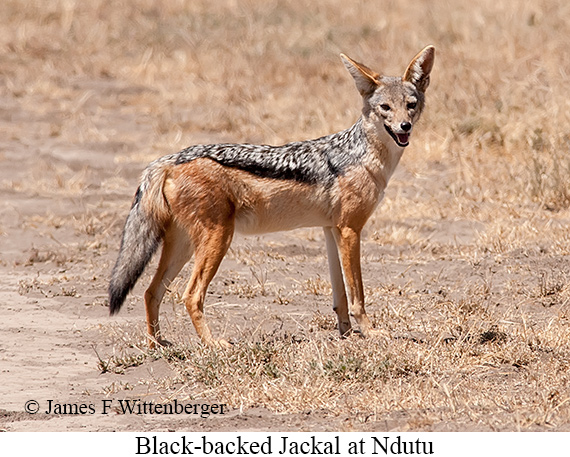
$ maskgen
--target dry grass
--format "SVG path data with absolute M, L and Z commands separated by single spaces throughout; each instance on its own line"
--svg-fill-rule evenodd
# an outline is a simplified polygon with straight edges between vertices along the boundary
M 144 162 L 162 152 L 169 152 L 208 135 L 231 140 L 275 143 L 320 135 L 346 127 L 358 114 L 358 97 L 337 56 L 343 50 L 391 74 L 402 70 L 408 56 L 427 43 L 435 43 L 439 52 L 427 110 L 419 136 L 406 161 L 443 160 L 455 164 L 448 188 L 453 197 L 476 203 L 492 200 L 536 202 L 553 209 L 567 208 L 569 191 L 565 176 L 570 166 L 564 151 L 568 149 L 567 52 L 569 6 L 561 1 L 515 5 L 503 1 L 466 2 L 416 2 L 413 6 L 390 2 L 384 7 L 371 7 L 365 2 L 348 7 L 335 2 L 309 6 L 293 2 L 216 2 L 215 9 L 206 1 L 156 3 L 150 0 L 113 7 L 104 2 L 51 1 L 43 4 L 8 0 L 0 8 L 5 25 L 0 33 L 0 45 L 5 55 L 0 62 L 4 83 L 1 92 L 24 106 L 41 104 L 53 107 L 59 115 L 38 119 L 33 135 L 80 144 L 111 140 L 118 145 L 133 141 L 131 130 L 121 128 L 130 113 L 152 125 L 153 141 L 138 156 L 127 150 L 128 156 Z M 65 184 L 73 190 L 81 184 L 81 174 Z M 107 123 L 109 115 L 122 122 Z M 123 105 L 117 113 L 116 98 Z M 52 188 L 65 187 L 61 180 Z M 342 9 L 342 22 L 336 17 Z
M 113 371 L 161 357 L 177 371 L 176 379 L 155 387 L 167 398 L 175 394 L 227 403 L 239 409 L 261 405 L 279 413 L 320 410 L 337 417 L 348 413 L 361 428 L 405 415 L 411 429 L 430 429 L 443 422 L 485 429 L 510 430 L 570 426 L 570 342 L 568 277 L 570 184 L 570 101 L 570 3 L 560 0 L 517 3 L 509 0 L 380 2 L 222 1 L 63 1 L 31 2 L 4 0 L 0 6 L 0 95 L 5 104 L 0 114 L 13 122 L 0 136 L 16 143 L 42 145 L 28 152 L 40 156 L 54 146 L 70 154 L 54 165 L 40 159 L 29 181 L 19 176 L 0 183 L 2 191 L 64 198 L 79 197 L 83 190 L 131 194 L 135 177 L 107 172 L 100 181 L 89 168 L 73 168 L 71 151 L 109 150 L 109 168 L 139 170 L 149 160 L 196 142 L 222 140 L 276 143 L 319 136 L 345 128 L 358 117 L 359 97 L 337 55 L 342 51 L 388 74 L 400 73 L 411 56 L 429 42 L 438 48 L 426 111 L 383 204 L 368 226 L 364 250 L 367 298 L 378 326 L 394 336 L 388 340 L 335 339 L 333 316 L 315 311 L 297 331 L 252 332 L 246 327 L 234 347 L 224 352 L 189 343 L 187 329 L 172 324 L 168 331 L 175 346 L 155 352 L 145 351 L 140 329 L 115 328 L 115 357 L 101 359 L 103 371 Z M 228 257 L 247 269 L 219 291 L 223 297 L 254 299 L 280 305 L 331 296 L 323 257 L 294 257 L 311 268 L 295 289 L 283 290 L 270 265 L 290 257 L 263 253 L 242 243 Z M 130 201 L 93 207 L 72 222 L 78 235 L 104 255 L 110 231 L 118 237 L 119 222 Z M 31 252 L 28 262 L 64 262 L 59 253 L 44 249 Z M 321 234 L 309 231 L 298 234 L 299 245 L 322 240 Z M 48 216 L 28 224 L 61 224 L 60 218 Z M 22 294 L 46 286 L 21 282 Z M 169 302 L 179 300 L 174 289 Z
M 123 346 L 124 353 L 105 363 L 104 370 L 117 372 L 155 358 L 165 359 L 174 370 L 176 382 L 167 389 L 155 386 L 164 398 L 176 397 L 191 400 L 221 401 L 235 408 L 263 406 L 280 413 L 323 411 L 333 416 L 349 413 L 356 425 L 374 428 L 374 422 L 402 414 L 421 419 L 424 428 L 442 423 L 472 423 L 476 428 L 504 430 L 562 426 L 570 413 L 570 399 L 567 388 L 570 357 L 567 342 L 570 337 L 567 316 L 529 325 L 530 316 L 511 310 L 503 314 L 474 312 L 468 317 L 464 316 L 467 308 L 475 303 L 446 303 L 429 303 L 441 311 L 439 318 L 415 324 L 409 315 L 399 314 L 398 319 L 404 321 L 405 333 L 392 340 L 330 339 L 330 329 L 322 329 L 322 320 L 305 335 L 264 334 L 251 338 L 245 337 L 230 349 L 222 351 L 195 344 L 180 343 L 150 353 L 143 349 L 134 353 Z M 140 333 L 134 347 L 144 348 L 144 336 Z M 124 338 L 133 344 L 132 333 Z M 380 327 L 386 325 L 383 319 L 378 321 Z

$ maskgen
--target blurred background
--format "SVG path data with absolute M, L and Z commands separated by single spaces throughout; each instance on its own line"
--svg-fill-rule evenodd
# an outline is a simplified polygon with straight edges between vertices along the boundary
M 65 142 L 87 143 L 108 138 L 119 151 L 135 133 L 111 129 L 103 121 L 109 113 L 131 113 L 140 125 L 152 125 L 152 131 L 144 131 L 147 146 L 138 151 L 145 159 L 204 140 L 277 143 L 319 136 L 348 127 L 359 116 L 359 97 L 338 56 L 341 51 L 387 75 L 401 74 L 411 57 L 428 43 L 437 46 L 437 58 L 424 119 L 413 142 L 412 157 L 461 162 L 459 192 L 490 192 L 490 186 L 499 186 L 503 198 L 540 202 L 556 210 L 569 205 L 568 163 L 570 5 L 567 1 L 545 0 L 518 3 L 507 0 L 366 1 L 278 1 L 197 0 L 86 2 L 70 0 L 30 1 L 4 0 L 0 6 L 0 94 L 4 100 L 2 111 L 30 107 L 51 115 L 37 123 L 26 135 L 47 135 Z M 3 126 L 3 136 L 16 134 L 11 127 Z

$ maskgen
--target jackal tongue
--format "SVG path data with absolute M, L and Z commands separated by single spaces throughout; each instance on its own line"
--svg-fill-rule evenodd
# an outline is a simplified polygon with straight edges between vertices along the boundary
M 388 125 L 384 125 L 386 130 L 394 140 L 400 147 L 405 147 L 408 145 L 410 133 L 409 132 L 403 133 L 397 133 L 392 130 Z
M 407 133 L 396 133 L 396 136 L 400 144 L 407 144 L 409 141 L 409 134 Z

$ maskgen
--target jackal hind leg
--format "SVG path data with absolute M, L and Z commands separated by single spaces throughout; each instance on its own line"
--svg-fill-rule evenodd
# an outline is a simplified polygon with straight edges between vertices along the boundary
M 333 295 L 333 309 L 337 315 L 339 332 L 342 337 L 346 336 L 350 333 L 351 329 L 350 317 L 349 317 L 347 296 L 337 244 L 333 232 L 335 229 L 328 227 L 323 227 L 326 244 L 329 269 L 331 283 Z
M 171 283 L 192 256 L 192 248 L 185 230 L 173 225 L 167 231 L 164 237 L 162 251 L 157 270 L 144 296 L 146 313 L 147 329 L 149 337 L 149 347 L 154 348 L 156 344 L 163 345 L 171 344 L 168 341 L 163 339 L 160 331 L 159 320 L 159 308 L 164 295 Z
M 204 302 L 208 286 L 218 270 L 219 266 L 231 243 L 234 230 L 234 223 L 232 219 L 201 233 L 199 241 L 195 241 L 195 254 L 193 271 L 184 295 L 184 302 L 198 335 L 205 344 L 224 347 L 230 345 L 226 340 L 214 340 L 204 316 Z

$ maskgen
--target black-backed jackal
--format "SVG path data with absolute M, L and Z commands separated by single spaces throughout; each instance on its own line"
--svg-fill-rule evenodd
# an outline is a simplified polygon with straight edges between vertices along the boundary
M 161 242 L 163 246 L 158 268 L 145 296 L 146 317 L 151 346 L 163 342 L 159 329 L 159 307 L 166 289 L 194 254 L 194 267 L 182 300 L 202 341 L 209 344 L 228 344 L 222 340 L 214 340 L 204 317 L 203 307 L 207 289 L 229 247 L 235 230 L 249 234 L 321 226 L 324 230 L 333 295 L 333 308 L 337 314 L 339 334 L 345 335 L 351 331 L 351 314 L 365 337 L 374 331 L 365 310 L 360 258 L 360 236 L 362 228 L 384 195 L 385 188 L 408 143 L 413 127 L 423 109 L 435 52 L 434 47 L 428 46 L 413 58 L 402 77 L 385 77 L 341 54 L 343 62 L 354 79 L 363 100 L 362 116 L 347 130 L 317 139 L 278 146 L 239 144 L 197 145 L 155 160 L 144 171 L 125 225 L 120 250 L 109 287 L 110 314 L 116 314 Z

